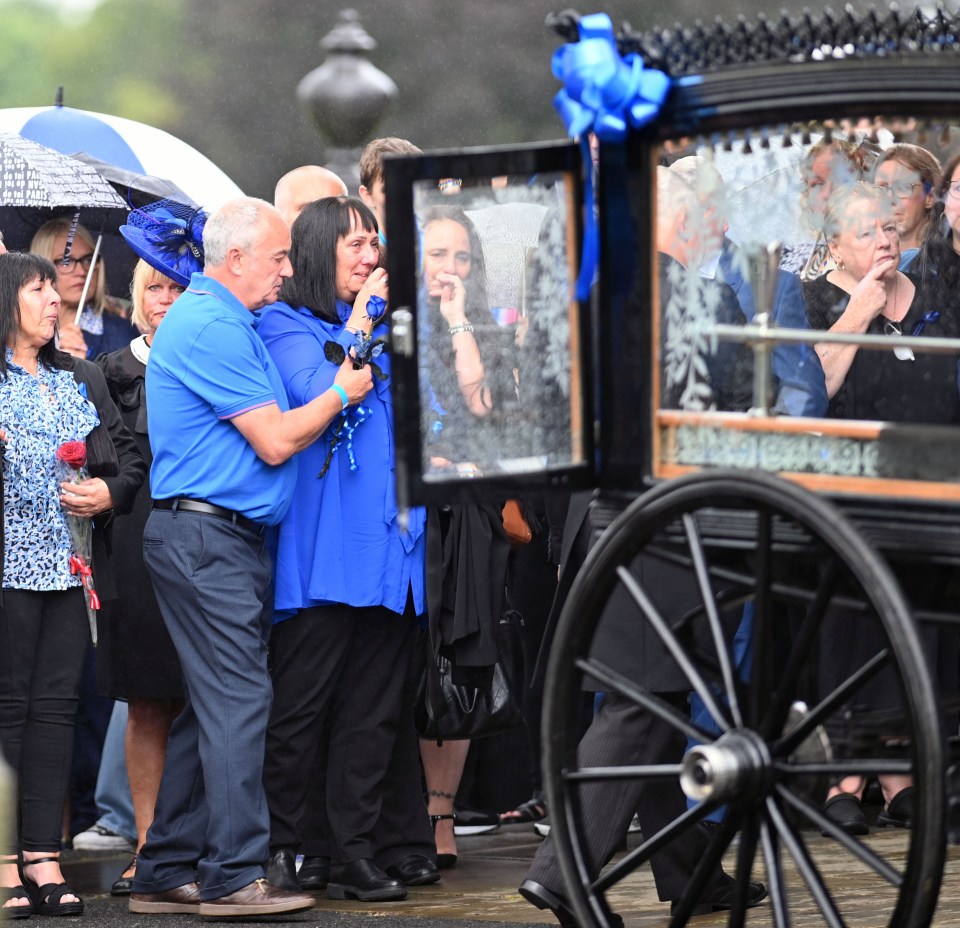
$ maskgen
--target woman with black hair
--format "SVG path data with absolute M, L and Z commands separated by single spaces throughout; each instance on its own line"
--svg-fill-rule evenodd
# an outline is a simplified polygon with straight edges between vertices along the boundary
M 55 342 L 61 299 L 55 287 L 58 272 L 48 259 L 32 254 L 7 253 L 0 256 L 0 438 L 4 441 L 2 589 L 0 600 L 0 747 L 18 779 L 16 843 L 0 847 L 0 907 L 7 918 L 23 918 L 34 912 L 44 915 L 80 915 L 85 905 L 64 881 L 59 862 L 61 825 L 68 784 L 82 663 L 90 634 L 87 611 L 84 578 L 92 569 L 100 597 L 114 596 L 103 537 L 114 513 L 129 511 L 147 468 L 110 397 L 101 371 L 94 364 L 57 350 Z M 78 550 L 70 520 L 92 533 L 91 553 Z M 67 467 L 65 450 L 75 451 Z
M 407 883 L 433 883 L 440 875 L 432 861 L 429 825 L 420 794 L 412 711 L 412 666 L 419 616 L 426 612 L 424 511 L 412 509 L 406 529 L 401 527 L 394 492 L 394 457 L 390 363 L 385 348 L 387 279 L 379 264 L 379 239 L 375 216 L 359 199 L 340 196 L 309 203 L 293 225 L 291 259 L 295 275 L 284 282 L 280 302 L 264 309 L 258 329 L 282 376 L 292 408 L 303 405 L 327 389 L 342 392 L 343 410 L 317 442 L 301 453 L 295 501 L 280 527 L 275 574 L 275 622 L 270 643 L 274 700 L 268 732 L 264 778 L 271 818 L 270 880 L 297 888 L 294 860 L 301 845 L 307 793 L 325 789 L 329 864 L 328 896 L 373 901 L 404 899 Z M 346 378 L 366 378 L 368 393 L 348 404 Z M 325 785 L 309 782 L 317 755 L 326 752 Z M 412 825 L 401 828 L 398 823 L 418 807 L 422 813 Z

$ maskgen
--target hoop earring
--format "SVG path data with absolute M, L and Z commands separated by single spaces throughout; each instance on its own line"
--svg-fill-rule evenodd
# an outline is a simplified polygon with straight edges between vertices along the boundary
M 836 264 L 837 270 L 841 271 L 841 272 L 845 270 L 845 264 L 842 258 L 843 257 L 839 257 L 834 259 Z

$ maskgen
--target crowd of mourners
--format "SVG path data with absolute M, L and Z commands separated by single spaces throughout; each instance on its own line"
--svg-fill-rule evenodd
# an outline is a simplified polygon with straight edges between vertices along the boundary
M 477 504 L 397 510 L 382 158 L 419 151 L 401 139 L 379 139 L 363 152 L 359 198 L 325 168 L 301 168 L 280 179 L 274 205 L 247 197 L 228 202 L 210 215 L 168 200 L 132 210 L 120 232 L 138 257 L 127 305 L 106 293 L 106 269 L 86 228 L 70 217 L 40 227 L 28 251 L 0 254 L 0 434 L 3 446 L 2 602 L 0 610 L 0 748 L 18 778 L 16 833 L 0 855 L 0 897 L 7 917 L 82 914 L 83 902 L 65 881 L 59 860 L 80 690 L 93 632 L 99 694 L 116 701 L 120 751 L 105 751 L 98 790 L 101 820 L 80 834 L 132 841 L 135 856 L 113 886 L 134 912 L 239 917 L 303 911 L 322 888 L 335 899 L 402 900 L 409 886 L 435 883 L 457 860 L 455 835 L 546 817 L 537 764 L 539 702 L 534 666 L 562 566 L 560 535 L 581 536 L 582 502 L 574 498 L 567 518 L 536 500 L 525 501 L 535 543 L 512 551 L 499 506 Z M 960 272 L 960 153 L 944 163 L 915 143 L 877 148 L 826 138 L 809 148 L 801 169 L 810 240 L 786 243 L 770 312 L 776 324 L 795 328 L 889 336 L 889 352 L 832 343 L 779 344 L 773 352 L 774 411 L 783 415 L 949 424 L 960 421 L 956 356 L 897 347 L 900 336 L 957 337 Z M 742 251 L 730 237 L 724 181 L 710 157 L 683 153 L 656 169 L 664 408 L 746 410 L 753 404 L 750 350 L 730 341 L 692 365 L 678 335 L 700 305 L 719 322 L 746 323 L 758 312 Z M 446 184 L 418 219 L 432 405 L 438 424 L 432 468 L 468 461 L 519 400 L 515 340 L 492 320 L 481 235 Z M 443 628 L 442 647 L 476 669 L 496 663 L 495 631 L 512 592 L 521 605 L 533 798 L 498 817 L 455 806 L 470 742 L 419 738 L 413 719 L 419 655 L 438 647 L 426 628 Z M 594 764 L 638 761 L 616 753 L 639 745 L 665 763 L 676 746 L 656 723 L 608 694 L 588 727 L 582 749 Z M 635 815 L 651 835 L 677 799 L 631 794 L 616 782 L 596 785 L 590 848 L 598 867 L 609 859 Z M 573 926 L 553 845 L 547 841 L 519 890 L 527 900 Z M 698 831 L 652 861 L 660 899 L 677 901 L 709 839 Z M 850 777 L 832 786 L 824 812 L 851 834 L 865 834 L 864 777 Z M 881 777 L 886 824 L 910 827 L 914 802 L 909 777 Z M 732 880 L 719 869 L 697 911 L 731 908 Z M 111 781 L 119 779 L 129 796 L 127 816 L 111 806 Z M 747 904 L 759 904 L 767 890 L 751 882 Z

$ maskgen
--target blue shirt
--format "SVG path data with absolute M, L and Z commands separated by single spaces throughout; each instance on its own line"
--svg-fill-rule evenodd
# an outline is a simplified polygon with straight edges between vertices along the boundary
M 125 319 L 105 311 L 98 313 L 88 305 L 80 316 L 79 325 L 87 345 L 87 358 L 93 360 L 101 354 L 109 353 L 126 347 L 140 334 L 134 325 Z
M 60 482 L 76 479 L 76 472 L 56 458 L 57 448 L 66 441 L 83 441 L 98 422 L 96 410 L 81 391 L 71 370 L 50 370 L 40 364 L 36 377 L 12 362 L 12 350 L 6 347 L 7 375 L 0 383 L 0 428 L 6 431 L 8 439 L 5 449 L 3 501 L 5 524 L 5 552 L 3 582 L 5 588 L 38 591 L 61 590 L 80 585 L 80 577 L 70 573 L 69 558 L 75 549 L 71 536 L 68 518 L 60 503 Z
M 295 504 L 281 523 L 275 572 L 275 602 L 278 621 L 301 609 L 335 602 L 355 606 L 382 606 L 401 614 L 411 590 L 417 615 L 425 611 L 425 510 L 418 508 L 410 510 L 408 531 L 400 531 L 394 488 L 395 463 L 388 356 L 385 351 L 374 360 L 389 379 L 376 383 L 362 405 L 370 410 L 369 416 L 357 426 L 352 439 L 352 451 L 359 469 L 352 470 L 344 439 L 333 454 L 328 471 L 320 478 L 340 415 L 318 440 L 300 454 Z M 280 370 L 292 406 L 302 406 L 331 388 L 339 366 L 325 359 L 324 344 L 333 340 L 348 349 L 353 339 L 343 326 L 318 319 L 306 308 L 295 309 L 281 302 L 264 309 L 257 329 Z M 386 326 L 378 326 L 373 333 L 375 339 L 386 334 Z M 349 407 L 349 421 L 354 421 L 355 407 Z
M 147 405 L 150 411 L 149 439 L 153 456 L 150 478 L 153 499 L 183 497 L 205 500 L 269 525 L 279 523 L 292 501 L 297 469 L 295 458 L 275 466 L 264 463 L 230 419 L 245 412 L 275 403 L 284 411 L 289 409 L 281 377 L 253 327 L 254 315 L 222 284 L 200 273 L 194 273 L 188 290 L 172 305 L 152 342 L 146 376 Z

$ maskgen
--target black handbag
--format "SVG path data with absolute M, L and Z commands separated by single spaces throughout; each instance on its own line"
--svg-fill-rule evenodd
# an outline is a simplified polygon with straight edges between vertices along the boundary
M 425 661 L 419 677 L 415 715 L 417 732 L 424 738 L 436 739 L 439 744 L 446 740 L 470 740 L 487 737 L 507 731 L 524 723 L 522 704 L 523 673 L 521 648 L 518 638 L 522 617 L 512 609 L 504 615 L 497 627 L 498 660 L 481 685 L 474 687 L 453 682 L 453 666 L 447 658 L 434 651 L 429 636 L 425 636 Z

